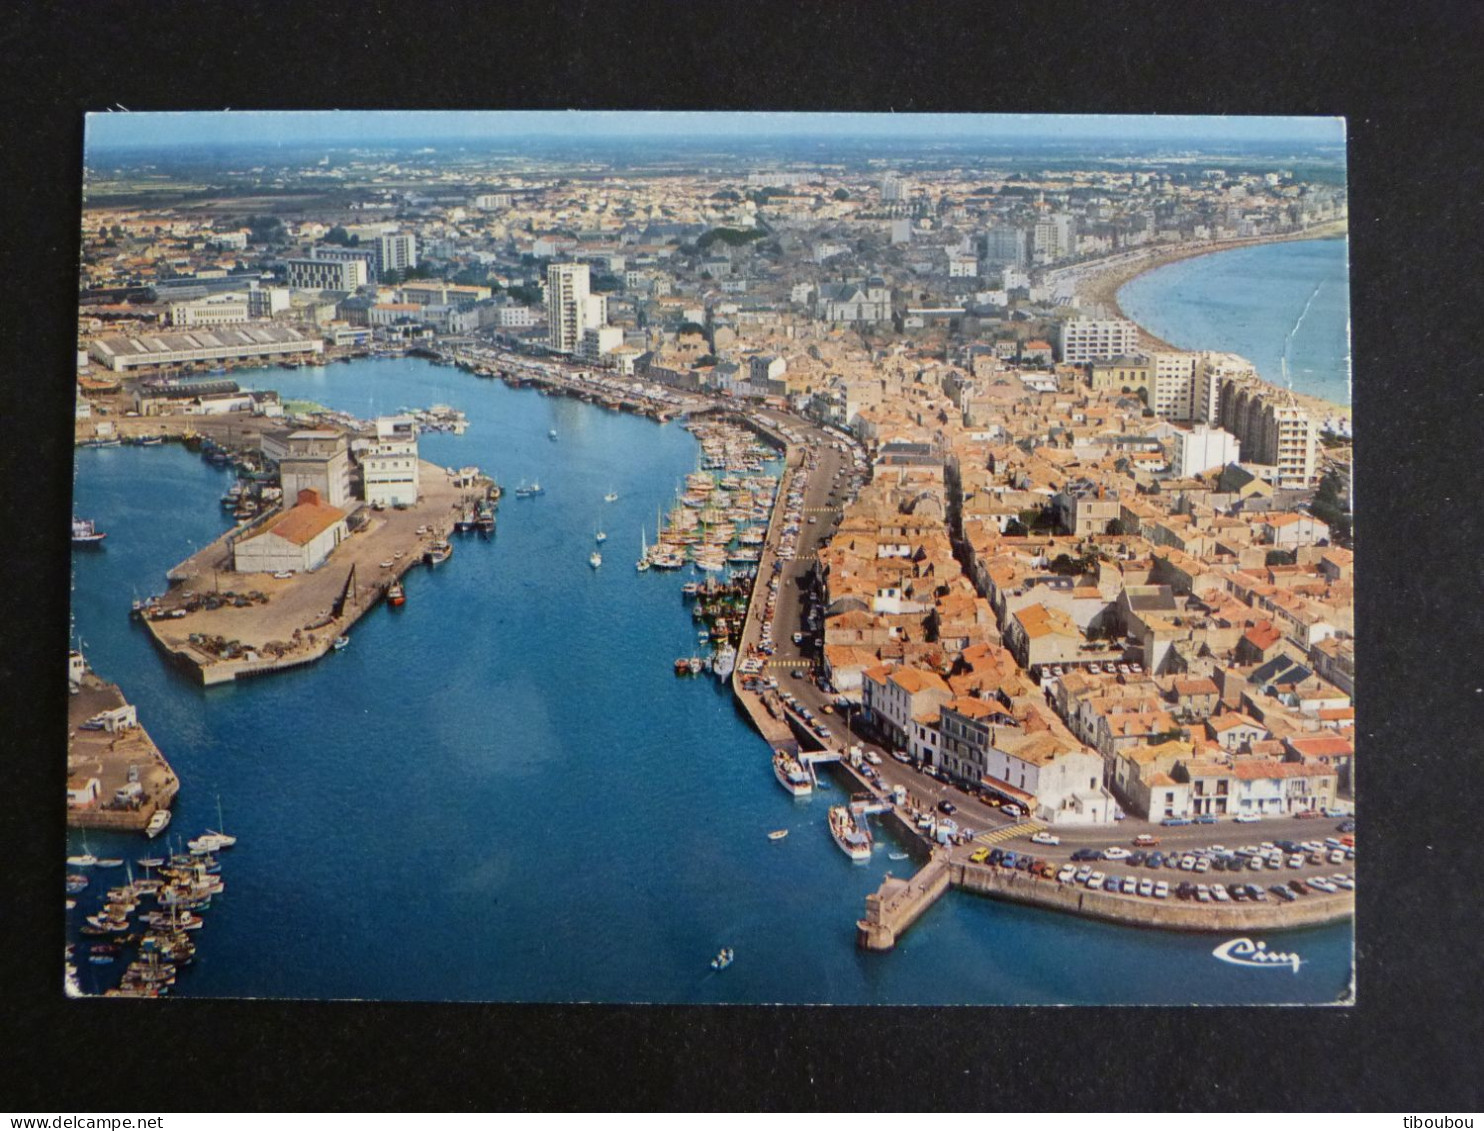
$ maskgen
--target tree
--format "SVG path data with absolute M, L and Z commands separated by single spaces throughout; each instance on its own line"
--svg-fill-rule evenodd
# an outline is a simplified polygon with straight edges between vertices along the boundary
M 1110 536 L 1117 537 L 1122 537 L 1127 536 L 1128 532 L 1126 525 L 1121 519 L 1112 519 L 1108 525 L 1107 532 Z
M 337 225 L 330 230 L 324 237 L 324 242 L 334 244 L 341 246 L 350 246 L 350 235 L 344 226 Z
M 542 300 L 541 292 L 539 287 L 531 284 L 512 285 L 507 292 L 510 298 L 518 303 L 528 306 L 536 306 L 541 304 Z
M 832 195 L 834 200 L 839 201 L 846 201 L 850 199 L 850 195 L 848 191 L 842 187 L 836 189 Z

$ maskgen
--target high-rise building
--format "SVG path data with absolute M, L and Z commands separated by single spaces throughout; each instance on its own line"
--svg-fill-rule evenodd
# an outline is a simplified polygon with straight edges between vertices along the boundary
M 996 225 L 987 229 L 985 235 L 985 258 L 987 266 L 1001 266 L 1024 267 L 1027 263 L 1026 233 L 1024 229 L 1011 225 Z
M 1032 231 L 1033 257 L 1036 263 L 1052 263 L 1069 257 L 1075 253 L 1075 219 L 1069 213 L 1055 213 L 1036 222 Z
M 1315 485 L 1318 472 L 1318 426 L 1305 409 L 1287 392 L 1249 375 L 1224 381 L 1221 385 L 1219 414 L 1222 427 L 1241 440 L 1246 461 L 1275 467 L 1274 484 L 1282 488 L 1306 489 Z
M 1184 351 L 1157 351 L 1150 354 L 1151 374 L 1149 407 L 1161 418 L 1183 421 L 1194 419 L 1193 410 L 1198 354 Z
M 415 236 L 410 233 L 394 233 L 379 236 L 375 245 L 378 275 L 385 276 L 388 271 L 403 271 L 416 266 L 418 261 Z
M 896 173 L 892 172 L 884 175 L 881 184 L 881 200 L 886 203 L 893 203 L 905 201 L 911 196 L 911 186 Z
M 587 264 L 569 263 L 552 263 L 547 267 L 546 298 L 548 318 L 548 341 L 553 350 L 563 353 L 576 353 L 582 344 L 584 330 L 603 327 L 607 321 L 606 296 L 592 294 L 590 288 L 590 269 Z
M 1075 319 L 1062 323 L 1060 330 L 1061 360 L 1067 364 L 1085 364 L 1089 362 L 1133 355 L 1138 351 L 1139 334 L 1137 325 L 1131 321 L 1120 319 L 1093 320 L 1089 319 Z

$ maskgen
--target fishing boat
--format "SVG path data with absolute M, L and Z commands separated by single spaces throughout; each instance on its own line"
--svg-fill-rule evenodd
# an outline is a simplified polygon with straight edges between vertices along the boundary
M 839 848 L 853 861 L 860 862 L 869 861 L 872 849 L 872 839 L 863 817 L 856 817 L 847 806 L 834 806 L 829 811 L 829 826 L 832 837 Z
M 89 880 L 87 876 L 75 873 L 66 875 L 66 891 L 70 894 L 77 894 L 84 890 L 89 885 Z
M 736 651 L 728 642 L 722 646 L 713 656 L 712 665 L 713 672 L 721 681 L 730 677 L 735 669 Z
M 431 566 L 437 566 L 448 560 L 452 553 L 452 544 L 441 539 L 431 543 L 424 555 L 424 562 Z
M 704 663 L 700 657 L 693 656 L 689 658 L 688 663 L 689 670 L 691 674 L 700 674 L 704 667 Z
M 769 841 L 777 841 L 786 838 L 789 833 L 789 829 L 779 829 L 770 832 L 767 834 Z
M 336 637 L 332 646 L 334 650 L 342 650 L 347 647 L 350 642 L 349 636 L 344 635 Z
M 97 531 L 93 521 L 73 516 L 72 521 L 72 532 L 71 539 L 73 545 L 90 546 L 99 546 L 108 535 L 103 532 Z
M 782 750 L 776 750 L 773 757 L 773 767 L 776 778 L 782 787 L 794 797 L 807 796 L 812 793 L 813 785 L 811 777 L 798 760 Z
M 172 815 L 169 809 L 159 808 L 152 815 L 146 827 L 145 831 L 148 837 L 152 838 L 158 835 L 169 825 Z
M 735 956 L 732 948 L 727 947 L 723 947 L 718 953 L 711 963 L 711 968 L 718 971 L 726 968 L 732 964 Z
M 100 858 L 96 860 L 96 867 L 103 869 L 117 868 L 123 866 L 124 862 L 123 858 Z

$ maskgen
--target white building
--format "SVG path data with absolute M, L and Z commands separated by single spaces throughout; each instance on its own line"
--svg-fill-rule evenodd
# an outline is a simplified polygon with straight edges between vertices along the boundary
M 419 492 L 418 428 L 411 416 L 377 417 L 375 437 L 360 453 L 364 497 L 369 504 L 410 506 L 417 503 Z
M 238 572 L 275 572 L 284 570 L 307 571 L 319 567 L 348 535 L 344 511 L 323 502 L 316 490 L 304 489 L 298 493 L 296 505 L 259 534 L 236 542 L 233 547 L 234 570 Z
M 606 355 L 624 344 L 624 330 L 616 325 L 585 328 L 576 354 L 583 359 L 597 363 L 603 360 Z
M 571 354 L 577 352 L 582 343 L 583 332 L 590 328 L 595 329 L 606 324 L 606 298 L 592 294 L 590 288 L 590 269 L 587 264 L 569 263 L 552 263 L 547 267 L 546 294 L 549 346 L 557 352 Z
M 1196 374 L 1199 358 L 1197 353 L 1182 351 L 1157 351 L 1150 354 L 1151 369 L 1149 406 L 1161 418 L 1181 421 L 1193 419 L 1193 410 Z
M 1240 461 L 1240 442 L 1228 432 L 1199 423 L 1187 431 L 1182 431 L 1174 437 L 1173 446 L 1172 470 L 1177 477 L 1187 477 Z
M 319 291 L 334 291 L 347 292 L 355 290 L 369 281 L 367 265 L 363 259 L 336 260 L 311 258 L 307 259 L 290 259 L 285 261 L 288 286 L 295 289 Z
M 394 233 L 378 236 L 375 246 L 377 272 L 384 277 L 388 271 L 404 271 L 418 264 L 416 237 L 410 233 Z
M 171 325 L 181 327 L 226 325 L 247 322 L 249 318 L 249 303 L 245 294 L 226 293 L 208 296 L 200 299 L 171 304 L 169 308 L 169 320 Z
M 1138 352 L 1139 334 L 1137 325 L 1131 321 L 1122 319 L 1075 319 L 1062 323 L 1060 330 L 1061 360 L 1067 364 L 1084 364 L 1094 361 L 1134 355 Z

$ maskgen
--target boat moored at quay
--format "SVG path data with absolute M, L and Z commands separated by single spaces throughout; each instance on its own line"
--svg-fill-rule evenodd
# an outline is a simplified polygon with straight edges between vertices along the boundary
M 813 791 L 813 783 L 810 774 L 796 758 L 782 750 L 776 750 L 773 756 L 772 763 L 775 776 L 779 783 L 791 796 L 798 797 L 809 796 Z
M 831 835 L 838 847 L 852 860 L 859 863 L 869 861 L 873 845 L 872 838 L 863 815 L 858 816 L 847 806 L 835 806 L 829 810 L 829 826 Z

